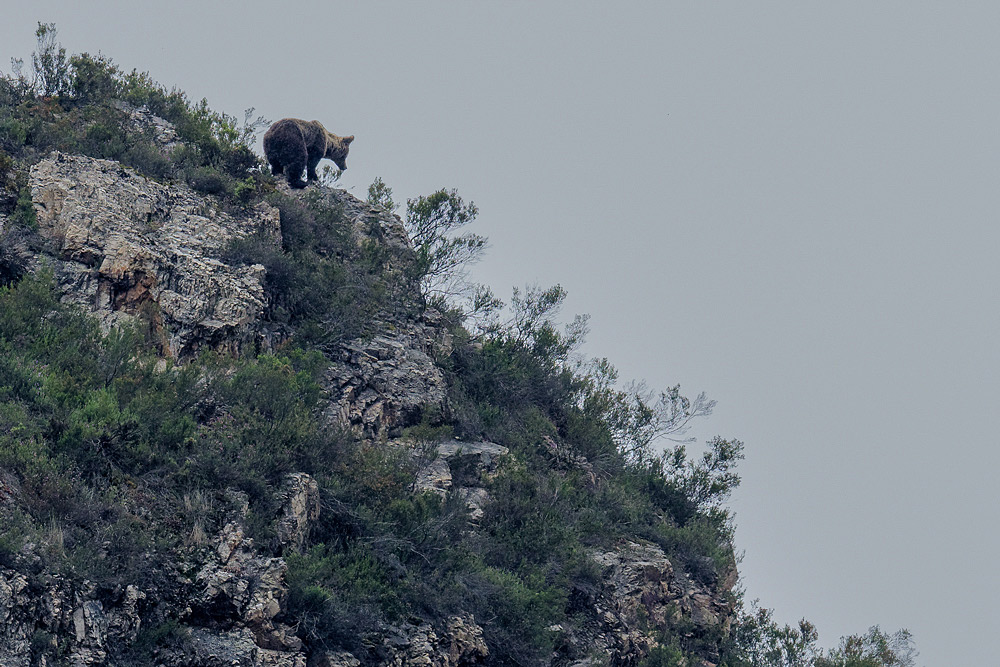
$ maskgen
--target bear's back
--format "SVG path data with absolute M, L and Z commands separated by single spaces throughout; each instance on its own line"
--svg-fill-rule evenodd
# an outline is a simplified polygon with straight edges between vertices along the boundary
M 321 155 L 326 152 L 327 142 L 327 132 L 324 126 L 317 120 L 307 121 L 296 119 L 288 119 L 295 121 L 302 133 L 306 145 L 310 152 L 314 151 Z

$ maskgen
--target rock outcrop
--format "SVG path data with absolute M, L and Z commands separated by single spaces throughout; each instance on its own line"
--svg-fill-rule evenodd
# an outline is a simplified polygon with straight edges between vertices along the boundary
M 299 552 L 303 550 L 308 538 L 311 525 L 320 517 L 320 498 L 318 485 L 312 477 L 304 473 L 292 473 L 286 477 L 286 485 L 281 495 L 281 502 L 283 510 L 276 527 L 277 539 L 283 544 Z
M 578 591 L 578 604 L 587 610 L 589 621 L 565 633 L 560 651 L 573 664 L 580 666 L 594 664 L 594 658 L 622 665 L 636 664 L 659 645 L 657 633 L 664 628 L 687 625 L 691 634 L 705 635 L 726 630 L 734 610 L 734 601 L 727 593 L 735 583 L 735 577 L 722 581 L 721 590 L 695 582 L 688 575 L 675 569 L 662 549 L 656 545 L 628 542 L 613 550 L 595 550 L 589 555 L 602 572 L 601 588 L 593 591 Z M 709 667 L 717 661 L 718 655 L 710 651 L 703 658 L 702 665 Z
M 205 547 L 174 556 L 173 591 L 157 591 L 161 597 L 186 601 L 186 606 L 172 611 L 171 615 L 184 624 L 177 628 L 183 639 L 180 646 L 157 655 L 157 665 L 184 667 L 246 666 L 251 667 L 306 667 L 307 659 L 303 643 L 294 630 L 276 620 L 287 600 L 286 565 L 284 559 L 261 554 L 243 530 L 248 506 L 234 491 L 230 518 Z M 0 568 L 0 665 L 7 667 L 37 667 L 54 655 L 63 655 L 63 663 L 74 667 L 116 665 L 114 655 L 134 643 L 143 624 L 142 612 L 159 602 L 131 583 L 115 591 L 99 590 L 87 581 L 80 583 L 61 576 L 39 578 L 7 568 Z M 316 481 L 301 473 L 288 476 L 278 519 L 306 532 L 319 513 L 312 496 Z M 300 533 L 286 532 L 283 548 L 294 549 Z
M 155 337 L 161 338 L 163 354 L 183 359 L 204 348 L 237 352 L 258 342 L 260 319 L 265 306 L 264 266 L 234 267 L 220 260 L 220 253 L 231 240 L 261 232 L 280 240 L 279 211 L 261 202 L 238 217 L 225 212 L 213 202 L 182 184 L 162 185 L 112 161 L 55 153 L 31 168 L 30 181 L 40 234 L 50 243 L 51 255 L 35 257 L 35 265 L 51 264 L 66 298 L 91 310 L 108 326 L 142 319 Z
M 359 339 L 343 345 L 338 358 L 334 358 L 325 378 L 325 383 L 333 399 L 327 416 L 329 420 L 349 426 L 367 438 L 381 439 L 398 435 L 401 428 L 418 423 L 424 410 L 443 411 L 447 390 L 443 374 L 433 360 L 433 355 L 447 349 L 450 343 L 435 320 L 424 317 L 419 322 L 403 323 L 391 330 L 367 340 Z
M 451 617 L 438 629 L 427 623 L 414 624 L 408 623 L 395 627 L 383 641 L 383 649 L 389 654 L 382 664 L 386 667 L 409 667 L 413 666 L 442 667 L 472 667 L 481 663 L 488 656 L 488 649 L 484 640 L 482 628 L 477 625 L 470 614 Z
M 54 653 L 60 640 L 65 644 L 66 664 L 76 667 L 107 664 L 110 646 L 132 644 L 141 625 L 139 608 L 147 596 L 131 584 L 119 591 L 98 591 L 90 582 L 74 583 L 63 577 L 52 577 L 44 581 L 37 581 L 22 573 L 6 568 L 0 568 L 0 663 L 6 667 L 33 667 L 48 654 Z
M 251 517 L 247 494 L 230 489 L 217 489 L 227 508 L 211 520 L 197 521 L 188 542 L 171 553 L 157 589 L 129 580 L 110 590 L 60 576 L 41 576 L 23 564 L 0 566 L 0 667 L 35 667 L 62 664 L 77 666 L 114 664 L 117 653 L 137 640 L 150 618 L 167 619 L 182 640 L 155 654 L 155 664 L 170 667 L 359 667 L 362 663 L 382 667 L 474 667 L 490 657 L 483 629 L 469 612 L 432 619 L 409 617 L 364 636 L 365 656 L 308 645 L 289 619 L 288 563 L 308 549 L 316 524 L 324 518 L 319 486 L 310 474 L 288 474 L 278 493 L 260 505 L 273 515 Z M 281 243 L 279 211 L 263 202 L 236 212 L 180 183 L 158 183 L 112 161 L 55 153 L 31 167 L 29 182 L 44 248 L 22 252 L 30 269 L 50 267 L 65 299 L 92 311 L 105 327 L 135 323 L 160 344 L 160 354 L 183 361 L 206 349 L 235 353 L 272 348 L 283 341 L 266 321 L 265 267 L 229 265 L 224 250 L 233 240 L 261 234 Z M 491 501 L 490 486 L 507 465 L 524 466 L 507 448 L 493 442 L 445 440 L 422 443 L 401 437 L 404 429 L 425 420 L 437 424 L 449 410 L 446 377 L 436 361 L 450 354 L 452 342 L 439 312 L 413 307 L 421 301 L 410 263 L 415 255 L 399 218 L 338 189 L 310 188 L 296 196 L 316 198 L 342 212 L 356 245 L 379 244 L 400 310 L 377 322 L 377 333 L 324 350 L 330 364 L 321 382 L 328 401 L 323 417 L 369 441 L 407 449 L 416 472 L 413 490 L 464 499 L 469 523 L 460 529 L 478 538 Z M 548 628 L 559 640 L 552 665 L 636 665 L 657 646 L 661 629 L 679 627 L 696 636 L 725 632 L 732 616 L 735 569 L 710 586 L 692 579 L 656 545 L 634 541 L 589 552 L 601 582 L 590 589 L 574 591 L 572 622 Z M 585 492 L 601 484 L 595 465 L 551 437 L 544 437 L 538 451 L 545 469 L 582 478 Z M 133 124 L 150 130 L 161 150 L 170 151 L 180 139 L 170 124 L 142 109 L 126 109 Z M 17 504 L 17 479 L 0 470 L 0 506 Z M 251 519 L 269 522 L 262 545 L 249 538 Z M 705 649 L 702 666 L 712 665 L 717 656 Z M 30 550 L 13 558 L 30 562 Z
M 502 461 L 508 457 L 509 451 L 506 447 L 490 442 L 467 442 L 454 440 L 435 443 L 398 443 L 409 448 L 418 465 L 414 489 L 418 491 L 428 491 L 443 496 L 450 491 L 456 492 L 466 503 L 471 521 L 475 523 L 482 519 L 484 507 L 490 500 L 487 485 L 495 476 Z
M 147 134 L 152 138 L 160 152 L 167 156 L 176 148 L 181 145 L 181 139 L 173 124 L 161 117 L 154 115 L 146 105 L 137 107 L 126 103 L 118 102 L 114 105 L 125 114 L 131 130 L 138 133 Z

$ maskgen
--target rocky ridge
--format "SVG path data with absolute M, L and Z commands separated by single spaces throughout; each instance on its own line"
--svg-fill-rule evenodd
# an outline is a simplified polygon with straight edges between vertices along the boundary
M 84 306 L 106 326 L 139 322 L 161 340 L 161 354 L 181 361 L 205 349 L 234 353 L 269 348 L 281 337 L 264 322 L 264 266 L 232 266 L 222 259 L 222 249 L 231 240 L 262 233 L 280 242 L 281 229 L 277 210 L 263 203 L 236 214 L 184 185 L 157 183 L 111 161 L 54 153 L 31 168 L 30 180 L 40 232 L 47 245 L 39 251 L 23 249 L 27 263 L 35 270 L 50 267 L 66 300 Z M 198 538 L 174 565 L 172 599 L 187 601 L 175 614 L 187 639 L 183 649 L 156 655 L 156 663 L 164 666 L 357 667 L 360 657 L 341 652 L 308 653 L 293 629 L 279 622 L 288 594 L 285 557 L 264 554 L 246 535 L 247 503 L 235 492 L 229 492 L 231 510 L 220 530 Z M 693 633 L 724 630 L 734 609 L 728 593 L 735 581 L 735 571 L 714 587 L 695 582 L 674 567 L 659 546 L 632 542 L 589 554 L 604 582 L 598 589 L 577 592 L 583 624 L 550 628 L 561 637 L 552 665 L 635 665 L 657 645 L 655 629 L 685 620 Z M 435 359 L 448 353 L 452 343 L 436 312 L 387 323 L 375 337 L 347 341 L 332 353 L 325 382 L 329 400 L 325 417 L 375 442 L 396 437 L 428 412 L 447 411 L 447 386 Z M 98 590 L 90 583 L 54 578 L 39 589 L 15 568 L 0 568 L 0 664 L 12 667 L 51 665 L 45 645 L 58 644 L 67 665 L 108 665 L 108 646 L 133 643 L 142 625 L 142 611 L 151 598 L 167 594 L 127 584 L 115 590 Z M 503 464 L 516 464 L 507 448 L 488 442 L 441 441 L 429 444 L 395 440 L 392 444 L 410 448 L 418 469 L 415 490 L 441 494 L 458 493 L 467 503 L 472 531 L 490 501 L 488 484 Z M 461 667 L 481 664 L 490 653 L 481 628 L 469 613 L 433 621 L 413 618 L 383 631 L 371 653 L 385 666 Z M 301 552 L 322 512 L 317 484 L 308 474 L 288 475 L 275 518 L 278 553 Z M 318 194 L 346 212 L 356 242 L 410 248 L 400 220 L 341 191 L 325 189 Z M 593 477 L 589 462 L 547 442 L 555 469 L 578 469 Z M 26 562 L 32 558 L 30 547 L 18 557 Z M 710 652 L 701 665 L 713 665 Z
M 55 152 L 31 168 L 30 181 L 40 234 L 49 244 L 39 253 L 24 249 L 26 263 L 35 270 L 51 267 L 65 299 L 91 311 L 105 327 L 136 322 L 160 341 L 162 354 L 182 361 L 205 349 L 229 353 L 270 348 L 281 341 L 281 333 L 261 320 L 266 306 L 263 265 L 233 266 L 222 259 L 223 250 L 230 241 L 261 233 L 280 244 L 281 234 L 278 210 L 262 202 L 237 215 L 223 210 L 216 201 L 181 184 L 162 185 L 112 161 Z M 442 407 L 445 395 L 444 377 L 431 358 L 449 351 L 450 340 L 433 310 L 414 320 L 395 321 L 374 338 L 347 341 L 333 357 L 327 380 L 333 398 L 328 416 L 374 439 L 398 432 L 400 426 L 417 421 L 424 406 Z M 341 208 L 350 222 L 355 243 L 378 243 L 394 249 L 409 249 L 409 243 L 399 219 L 340 190 L 324 190 L 320 195 L 328 205 Z M 404 300 L 413 300 L 413 288 L 400 276 Z

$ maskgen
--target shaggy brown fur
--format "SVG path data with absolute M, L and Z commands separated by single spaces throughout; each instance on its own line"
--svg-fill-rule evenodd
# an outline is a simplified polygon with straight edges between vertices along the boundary
M 275 122 L 264 135 L 263 144 L 266 159 L 270 163 L 273 176 L 285 173 L 290 186 L 294 188 L 304 188 L 307 184 L 300 179 L 303 169 L 307 169 L 307 180 L 312 181 L 319 180 L 315 169 L 322 158 L 333 160 L 340 170 L 347 170 L 346 159 L 353 136 L 340 137 L 327 131 L 319 121 L 307 121 L 291 118 L 287 118 Z

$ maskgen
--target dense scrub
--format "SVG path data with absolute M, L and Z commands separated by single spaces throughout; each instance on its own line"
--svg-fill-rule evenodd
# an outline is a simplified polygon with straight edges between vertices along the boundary
M 265 199 L 280 211 L 282 242 L 280 248 L 269 236 L 259 235 L 233 241 L 223 257 L 234 264 L 261 264 L 267 269 L 265 284 L 269 306 L 265 316 L 276 325 L 283 325 L 298 341 L 318 349 L 333 350 L 338 343 L 372 333 L 379 324 L 416 314 L 423 305 L 415 286 L 416 256 L 408 250 L 389 247 L 378 241 L 379 230 L 375 224 L 359 242 L 339 206 L 317 190 L 310 190 L 300 198 L 273 191 Z
M 466 609 L 482 619 L 499 665 L 506 659 L 529 665 L 551 652 L 556 637 L 547 628 L 571 615 L 573 589 L 593 587 L 599 575 L 584 554 L 587 547 L 637 535 L 659 542 L 706 581 L 725 571 L 733 559 L 724 519 L 680 503 L 684 479 L 671 477 L 654 461 L 629 463 L 617 453 L 607 433 L 596 480 L 579 472 L 553 470 L 544 450 L 545 437 L 562 439 L 572 432 L 602 432 L 600 417 L 576 407 L 572 375 L 554 369 L 509 341 L 494 340 L 475 353 L 468 347 L 451 373 L 480 411 L 511 411 L 479 433 L 510 445 L 525 464 L 504 471 L 490 488 L 496 499 L 474 534 L 466 531 L 465 505 L 456 499 L 412 494 L 413 463 L 390 448 L 359 442 L 318 420 L 321 396 L 317 379 L 326 362 L 320 353 L 291 348 L 280 354 L 237 359 L 206 355 L 182 367 L 160 364 L 136 331 L 117 330 L 103 336 L 87 316 L 59 303 L 49 277 L 42 274 L 0 290 L 0 466 L 17 492 L 17 510 L 1 512 L 0 562 L 18 566 L 26 544 L 32 544 L 38 572 L 62 572 L 110 587 L 131 582 L 149 590 L 168 590 L 170 583 L 156 580 L 179 550 L 198 548 L 225 512 L 229 488 L 249 497 L 251 522 L 258 542 L 267 545 L 273 536 L 274 497 L 286 472 L 305 471 L 318 478 L 327 508 L 305 556 L 290 556 L 291 616 L 307 640 L 359 650 L 363 632 L 414 613 L 434 618 Z M 484 371 L 546 381 L 542 396 L 480 397 Z M 151 568 L 149 558 L 165 561 Z

